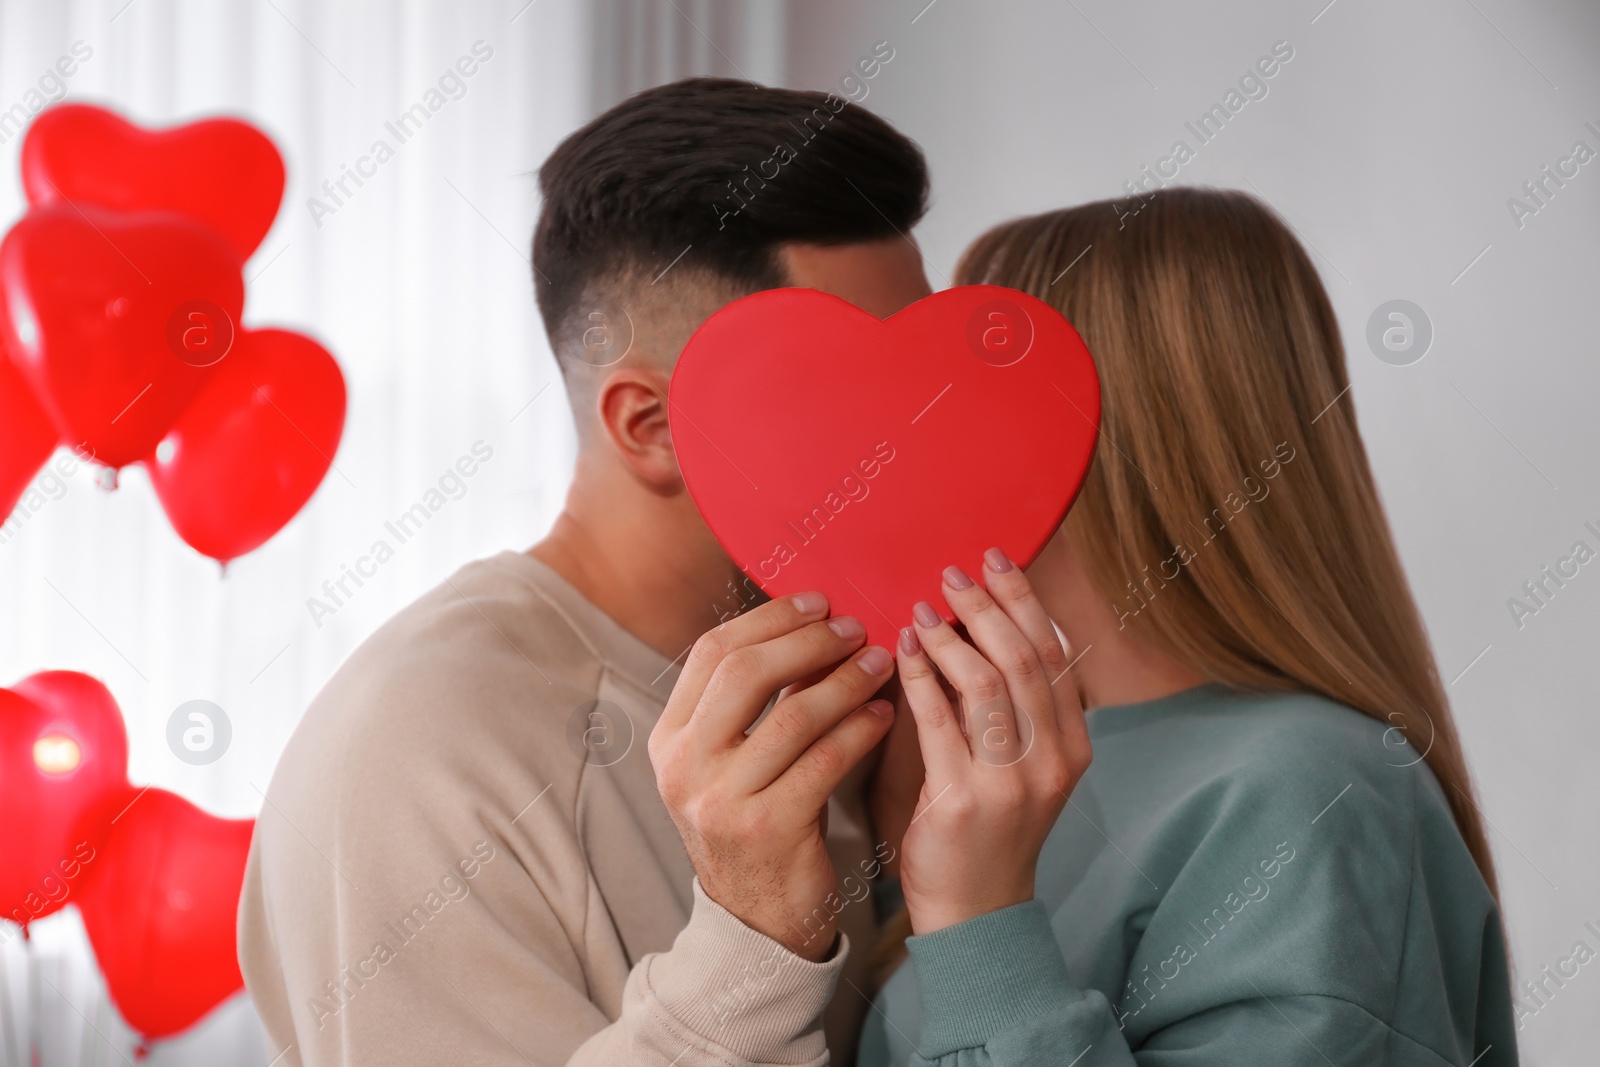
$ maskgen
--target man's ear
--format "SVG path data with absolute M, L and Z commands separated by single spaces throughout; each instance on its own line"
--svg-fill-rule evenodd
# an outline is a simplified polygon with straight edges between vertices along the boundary
M 656 489 L 675 489 L 681 487 L 682 481 L 671 440 L 667 399 L 670 375 L 644 368 L 632 368 L 615 371 L 601 383 L 597 398 L 597 418 L 620 458 L 637 477 Z

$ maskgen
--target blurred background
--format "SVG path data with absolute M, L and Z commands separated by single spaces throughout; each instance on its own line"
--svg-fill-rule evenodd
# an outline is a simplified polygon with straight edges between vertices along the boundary
M 533 304 L 528 259 L 538 164 L 564 135 L 632 91 L 696 72 L 835 91 L 895 122 L 929 153 L 934 207 L 917 234 L 939 288 L 966 242 L 997 220 L 1174 181 L 1248 189 L 1277 208 L 1311 250 L 1342 321 L 1357 411 L 1400 548 L 1447 680 L 1492 833 L 1518 977 L 1535 978 L 1599 927 L 1600 566 L 1584 567 L 1531 615 L 1509 604 L 1600 524 L 1600 363 L 1588 314 L 1600 285 L 1600 164 L 1574 161 L 1576 143 L 1600 153 L 1600 6 L 1589 0 L 795 0 L 461 0 L 397 3 L 314 0 L 0 0 L 0 113 L 22 101 L 61 56 L 87 52 L 61 94 L 154 126 L 228 113 L 262 127 L 285 155 L 289 184 L 277 222 L 247 267 L 246 326 L 282 324 L 314 334 L 340 359 L 351 393 L 343 443 L 316 497 L 279 536 L 222 572 L 175 537 L 140 470 L 106 493 L 82 465 L 38 508 L 0 532 L 0 685 L 49 667 L 87 671 L 110 685 L 129 723 L 132 781 L 167 788 L 222 816 L 254 816 L 283 745 L 311 697 L 365 635 L 466 560 L 534 542 L 556 516 L 575 455 L 570 419 Z M 124 1063 L 138 1041 L 109 1006 L 74 908 L 34 924 L 31 944 L 0 926 L 1 1063 L 21 1063 L 26 1033 L 40 1035 L 46 1065 Z M 479 440 L 494 458 L 331 615 L 307 605 Z M 1523 1019 L 1525 1064 L 1593 1064 L 1600 968 L 1583 968 Z M 333 212 L 310 205 L 410 107 L 474 46 L 491 51 L 466 86 Z M 149 1057 L 152 1064 L 268 1064 L 274 1059 L 242 994 Z M 184 762 L 168 744 L 168 717 L 195 698 L 215 702 L 232 726 L 227 751 L 206 766 Z M 1217 133 L 1192 130 L 1267 55 L 1280 63 Z M 0 124 L 0 221 L 21 215 L 17 130 Z M 876 48 L 892 56 L 870 81 L 852 73 Z M 1397 308 L 1413 332 L 1384 346 Z M 1157 175 L 1179 139 L 1193 156 Z

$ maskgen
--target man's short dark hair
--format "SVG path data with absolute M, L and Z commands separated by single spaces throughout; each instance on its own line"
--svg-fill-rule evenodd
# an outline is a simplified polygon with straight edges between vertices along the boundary
M 926 211 L 928 180 L 925 160 L 916 144 L 875 115 L 835 94 L 765 87 L 731 78 L 691 78 L 643 91 L 612 108 L 561 142 L 538 173 L 543 204 L 532 247 L 537 301 L 552 344 L 560 354 L 562 339 L 587 302 L 609 284 L 628 278 L 652 279 L 667 270 L 697 270 L 729 281 L 736 290 L 752 291 L 786 285 L 777 252 L 783 243 L 846 244 L 906 235 Z

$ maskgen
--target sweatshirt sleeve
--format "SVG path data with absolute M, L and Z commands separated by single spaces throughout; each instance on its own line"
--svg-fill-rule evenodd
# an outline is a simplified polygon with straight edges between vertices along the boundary
M 412 910 L 366 904 L 355 889 L 314 893 L 317 916 L 334 920 L 306 936 L 314 921 L 299 908 L 288 908 L 297 936 L 274 938 L 259 876 L 246 879 L 240 926 L 244 970 L 278 1060 L 286 1067 L 406 1067 L 465 1062 L 502 1067 L 567 1064 L 575 1067 L 821 1067 L 829 1058 L 821 1021 L 850 948 L 843 935 L 829 960 L 812 963 L 741 922 L 694 885 L 691 917 L 668 950 L 645 955 L 628 971 L 614 1018 L 594 1003 L 583 969 L 572 956 L 557 918 L 540 894 L 519 893 L 512 902 L 518 928 L 508 924 L 503 887 L 490 882 L 516 870 L 503 849 L 483 850 L 475 877 L 450 883 L 460 890 L 454 898 L 432 893 Z M 399 917 L 360 937 L 373 911 Z M 357 883 L 368 898 L 386 891 L 374 875 Z
M 1065 1065 L 1072 1067 L 1231 1067 L 1244 1062 L 1313 1067 L 1386 1065 L 1390 1067 L 1515 1067 L 1518 1057 L 1498 909 L 1466 850 L 1440 788 L 1427 773 L 1386 775 L 1389 768 L 1342 761 L 1310 794 L 1343 799 L 1315 824 L 1261 782 L 1243 784 L 1199 814 L 1204 833 L 1149 906 L 1125 913 L 1119 935 L 1131 949 L 1126 967 L 1097 990 L 1075 983 L 1063 949 L 1073 930 L 1057 929 L 1044 905 L 1034 900 L 907 941 L 921 1004 L 918 1052 L 910 1061 L 950 1067 Z
M 500 574 L 498 565 L 470 566 L 369 637 L 321 692 L 294 731 L 264 796 L 242 888 L 237 930 L 241 971 L 268 1036 L 268 1059 L 282 1067 L 493 1067 L 623 1065 L 650 1067 L 794 1067 L 824 1063 L 827 1045 L 819 1018 L 848 960 L 844 939 L 825 963 L 810 963 L 741 923 L 698 889 L 641 742 L 603 764 L 571 736 L 601 698 L 646 733 L 661 696 L 612 667 L 572 620 L 583 604 L 562 604 Z
M 630 959 L 587 861 L 572 811 L 576 789 L 570 778 L 548 786 L 533 778 L 487 794 L 464 791 L 460 783 L 493 778 L 515 757 L 472 737 L 455 749 L 418 743 L 374 763 L 361 743 L 342 746 L 363 758 L 331 770 L 319 762 L 289 761 L 275 778 L 258 821 L 241 899 L 238 933 L 241 968 L 280 1067 L 418 1067 L 462 1063 L 499 1066 L 788 1067 L 823 1064 L 828 1056 L 820 1017 L 847 960 L 846 940 L 825 963 L 811 963 L 740 922 L 691 882 L 688 921 Z M 663 883 L 646 856 L 635 859 L 641 887 Z
M 767 1065 L 823 1066 L 828 1059 L 821 1021 L 850 948 L 843 934 L 832 956 L 824 962 L 810 962 L 746 925 L 707 896 L 696 879 L 691 919 L 667 952 L 644 956 L 628 975 L 620 1018 L 588 1039 L 567 1062 L 570 1067 L 622 1064 L 668 1067 L 763 1067 Z
M 1395 1067 L 1442 1067 L 1451 1061 L 1400 1035 L 1356 1005 L 1331 996 L 1261 996 L 1221 1004 L 1162 1029 L 1134 1052 L 1119 1027 L 1116 1014 L 1102 993 L 1072 985 L 1044 908 L 1030 901 L 907 942 L 918 976 L 922 1004 L 919 1052 L 911 1063 L 956 1067 L 1230 1067 L 1242 1063 L 1270 1063 L 1286 1067 L 1383 1064 Z
M 1098 825 L 1081 812 L 1067 815 L 1039 861 L 1043 897 L 906 941 L 911 965 L 885 987 L 863 1043 L 863 1063 L 1014 1067 L 1235 1067 L 1240 1064 L 1417 1067 L 1515 1067 L 1517 1038 L 1498 907 L 1458 829 L 1444 792 L 1421 757 L 1397 747 L 1382 722 L 1333 705 L 1304 700 L 1249 714 L 1192 712 L 1158 721 L 1168 749 L 1147 738 L 1128 749 L 1119 771 L 1127 772 L 1135 754 L 1165 776 L 1124 774 L 1074 802 L 1101 810 Z

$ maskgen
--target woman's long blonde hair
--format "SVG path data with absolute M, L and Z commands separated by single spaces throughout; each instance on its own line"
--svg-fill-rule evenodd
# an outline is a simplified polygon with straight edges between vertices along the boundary
M 1065 528 L 1099 591 L 1136 620 L 1145 639 L 1209 679 L 1249 689 L 1297 689 L 1320 693 L 1386 723 L 1424 757 L 1449 799 L 1459 829 L 1490 890 L 1497 893 L 1495 871 L 1462 747 L 1424 627 L 1400 564 L 1357 426 L 1337 319 L 1314 266 L 1288 227 L 1267 207 L 1243 192 L 1178 187 L 1131 200 L 1104 201 L 1002 224 L 976 240 L 957 265 L 957 284 L 994 283 L 1024 290 L 1054 305 L 1079 330 L 1095 359 L 1102 385 L 1102 442 Z M 1271 503 L 1247 504 L 1255 486 L 1270 486 Z
M 1004 223 L 970 246 L 956 269 L 956 284 L 995 283 L 1027 292 L 1057 307 L 1082 335 L 1097 364 L 1102 388 L 1102 440 L 1065 530 L 1099 590 L 1144 639 L 1211 680 L 1252 690 L 1310 690 L 1390 724 L 1397 766 L 1424 756 L 1449 800 L 1457 826 L 1492 893 L 1498 893 L 1494 867 L 1462 747 L 1421 618 L 1400 565 L 1356 423 L 1338 324 L 1316 270 L 1291 231 L 1269 208 L 1242 192 L 1176 187 L 1128 200 L 1104 201 Z

